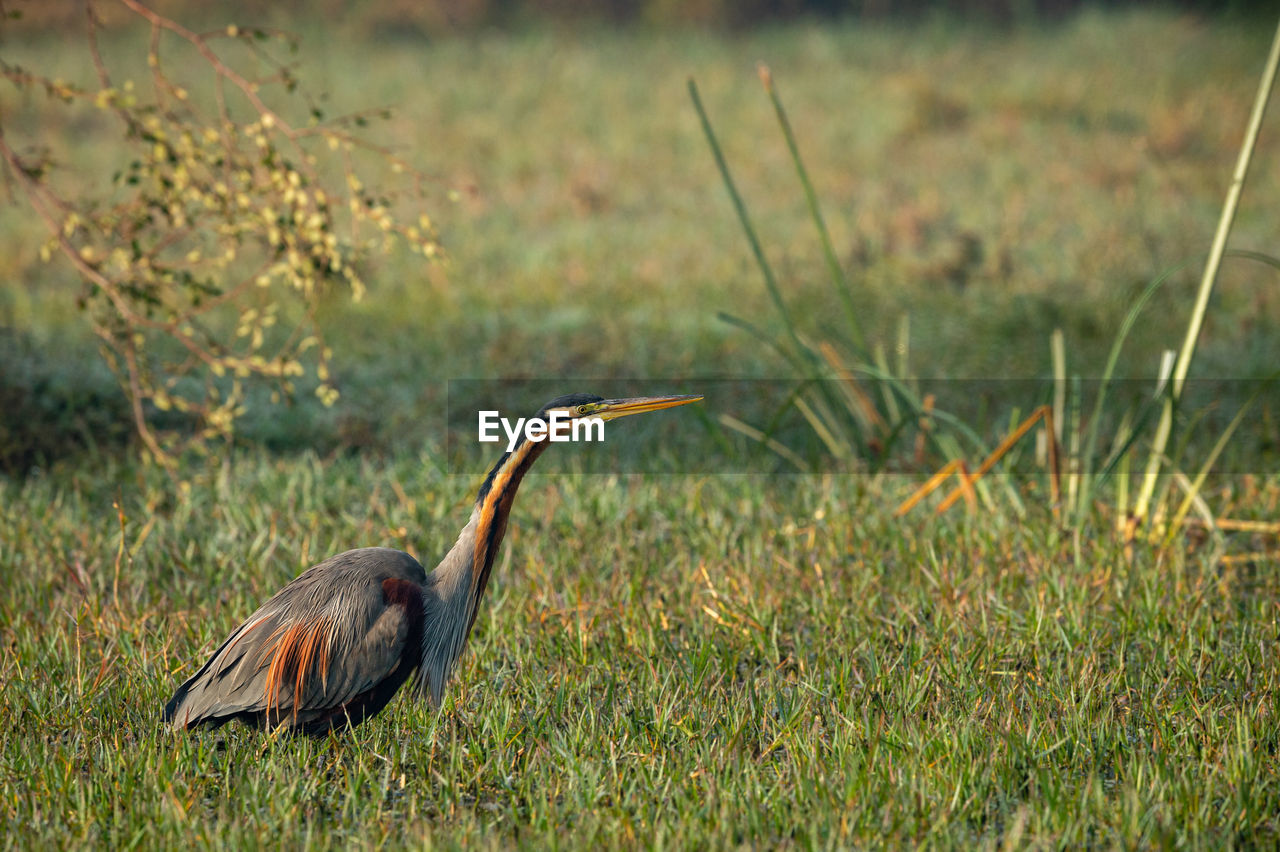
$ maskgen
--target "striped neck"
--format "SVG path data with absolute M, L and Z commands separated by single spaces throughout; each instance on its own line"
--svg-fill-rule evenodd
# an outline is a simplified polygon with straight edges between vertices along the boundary
M 550 444 L 547 440 L 535 441 L 523 439 L 514 449 L 504 454 L 488 475 L 478 494 L 473 515 L 476 524 L 472 562 L 468 633 L 474 622 L 480 600 L 484 593 L 498 551 L 506 531 L 507 523 L 519 485 L 536 460 Z

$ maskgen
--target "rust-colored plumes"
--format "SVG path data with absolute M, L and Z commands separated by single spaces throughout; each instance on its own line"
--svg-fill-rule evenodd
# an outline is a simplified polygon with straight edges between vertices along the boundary
M 264 647 L 261 659 L 271 656 L 265 687 L 265 707 L 269 716 L 274 708 L 278 713 L 280 692 L 283 685 L 292 680 L 293 688 L 293 713 L 296 718 L 302 696 L 304 683 L 315 672 L 326 686 L 330 657 L 330 639 L 332 625 L 328 618 L 298 623 L 287 628 L 279 627 Z

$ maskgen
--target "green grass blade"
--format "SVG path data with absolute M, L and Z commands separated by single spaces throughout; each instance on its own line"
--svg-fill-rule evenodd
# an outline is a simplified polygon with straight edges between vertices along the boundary
M 772 301 L 797 352 L 807 351 L 799 337 L 781 294 L 775 275 L 768 261 L 742 198 L 736 186 L 702 101 L 695 81 L 691 77 L 688 81 L 688 90 L 713 156 L 742 228 L 746 236 Z
M 1226 252 L 1226 257 L 1232 257 L 1251 260 L 1271 267 L 1280 271 L 1280 259 L 1272 255 L 1265 253 L 1251 250 L 1235 249 Z
M 1067 395 L 1065 342 L 1062 330 L 1058 328 L 1051 333 L 1050 342 L 1051 358 L 1054 386 L 1054 393 L 1053 410 L 1055 434 L 1059 444 L 1063 442 L 1066 414 L 1066 401 Z
M 1199 494 L 1205 480 L 1220 454 L 1224 451 L 1232 436 L 1260 394 L 1260 390 L 1254 393 L 1243 405 L 1215 443 L 1175 513 L 1171 518 L 1164 542 L 1165 548 L 1170 545 L 1190 510 L 1195 497 Z
M 1163 273 L 1148 284 L 1127 313 L 1114 339 L 1097 389 L 1082 458 L 1084 473 L 1080 485 L 1080 498 L 1075 519 L 1075 528 L 1080 529 L 1085 522 L 1095 479 L 1091 469 L 1095 459 L 1105 403 L 1111 382 L 1114 376 L 1124 344 L 1135 325 L 1144 308 L 1159 288 L 1176 272 L 1184 267 L 1178 266 Z M 1125 448 L 1131 446 L 1132 441 L 1126 439 Z
M 866 353 L 866 340 L 852 296 L 851 285 L 835 252 L 814 188 L 803 163 L 793 131 L 770 71 L 766 65 L 760 64 L 758 68 L 762 83 L 773 104 L 776 116 L 805 195 L 811 217 L 819 234 L 825 259 L 835 288 L 844 306 L 855 347 L 864 358 Z
M 1131 427 L 1130 414 L 1127 410 L 1122 417 L 1115 436 L 1116 451 L 1112 455 L 1119 464 L 1116 493 L 1116 531 L 1122 531 L 1127 524 L 1129 488 L 1129 478 L 1131 455 L 1127 449 L 1134 433 Z
M 731 314 L 723 312 L 717 312 L 717 318 L 726 323 L 746 332 L 760 342 L 764 344 L 774 351 L 789 363 L 798 368 L 803 369 L 804 365 L 795 355 L 777 342 L 774 338 L 749 321 Z
M 721 413 L 718 418 L 718 422 L 724 426 L 762 444 L 802 473 L 810 473 L 810 467 L 805 460 L 785 445 L 761 431 L 726 413 Z
M 789 361 L 807 375 L 822 369 L 820 356 L 800 338 L 793 320 L 782 297 L 781 290 L 741 196 L 734 181 L 695 82 L 691 77 L 688 82 L 688 90 L 724 184 L 763 278 L 768 292 L 781 319 L 795 354 Z M 849 411 L 849 418 L 854 434 L 852 444 L 857 454 L 865 456 L 867 443 L 858 424 L 856 413 Z M 823 385 L 819 390 L 829 408 L 839 407 L 839 400 Z M 825 443 L 832 435 L 828 429 L 819 435 Z M 812 187 L 805 176 L 806 192 L 812 196 Z M 788 135 L 788 145 L 794 145 L 794 139 Z M 807 419 L 812 412 L 802 411 Z M 790 133 L 788 124 L 783 133 Z M 836 421 L 831 417 L 828 425 Z

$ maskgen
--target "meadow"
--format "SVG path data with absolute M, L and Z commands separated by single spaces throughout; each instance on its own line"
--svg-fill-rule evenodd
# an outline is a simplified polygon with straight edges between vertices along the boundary
M 696 473 L 576 472 L 572 456 L 527 480 L 467 653 L 441 710 L 398 698 L 376 721 L 318 742 L 238 729 L 179 736 L 160 729 L 160 706 L 242 617 L 304 567 L 355 545 L 405 548 L 429 566 L 454 541 L 479 480 L 448 465 L 442 434 L 449 379 L 563 378 L 565 391 L 703 377 L 795 380 L 773 350 L 719 315 L 728 312 L 776 333 L 778 321 L 718 178 L 685 86 L 694 77 L 805 338 L 847 341 L 808 212 L 755 67 L 767 61 L 784 98 L 869 338 L 897 352 L 908 316 L 910 371 L 931 379 L 1041 379 L 1051 371 L 1049 334 L 1061 328 L 1071 373 L 1096 377 L 1125 312 L 1152 279 L 1171 272 L 1131 335 L 1119 375 L 1152 382 L 1162 350 L 1178 345 L 1245 123 L 1272 25 L 1148 12 L 1098 13 L 1012 30 L 938 19 L 912 23 L 802 22 L 737 32 L 535 28 L 428 40 L 358 26 L 274 20 L 301 35 L 300 77 L 337 106 L 391 105 L 393 117 L 373 129 L 439 182 L 432 212 L 450 259 L 434 267 L 405 252 L 382 261 L 361 304 L 336 296 L 322 311 L 343 396 L 332 410 L 311 402 L 249 411 L 236 450 L 176 481 L 135 459 L 117 389 L 74 305 L 79 284 L 37 258 L 40 226 L 17 204 L 0 207 L 1 389 L 31 414 L 5 418 L 5 439 L 38 460 L 0 482 L 0 837 L 6 847 L 564 847 L 1003 848 L 1268 847 L 1280 837 L 1280 581 L 1276 534 L 1280 487 L 1272 455 L 1238 456 L 1203 497 L 1238 529 L 1212 543 L 1194 527 L 1167 546 L 1140 539 L 1127 551 L 1104 512 L 1074 541 L 1046 503 L 1042 480 L 1016 480 L 1028 509 L 893 513 L 929 470 L 872 474 L 856 466 L 798 475 L 756 462 Z M 1225 264 L 1193 375 L 1204 380 L 1255 378 L 1275 371 L 1280 313 L 1273 269 L 1235 256 Z M 108 166 L 115 144 L 105 127 L 3 91 L 0 107 L 39 124 L 58 160 Z M 1231 245 L 1273 254 L 1280 146 L 1265 126 Z M 5 60 L 81 75 L 89 69 L 73 38 L 39 34 L 0 43 Z M 1240 446 L 1275 453 L 1274 404 L 1249 419 Z M 637 429 L 638 449 L 682 467 L 681 448 Z M 670 419 L 702 430 L 740 401 L 707 398 L 708 418 Z M 106 46 L 128 56 L 133 35 Z

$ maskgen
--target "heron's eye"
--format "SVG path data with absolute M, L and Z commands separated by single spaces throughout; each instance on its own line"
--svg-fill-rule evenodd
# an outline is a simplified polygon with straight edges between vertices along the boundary
M 584 416 L 591 411 L 591 406 L 588 404 L 584 404 L 576 407 L 575 410 L 576 415 L 580 416 Z

